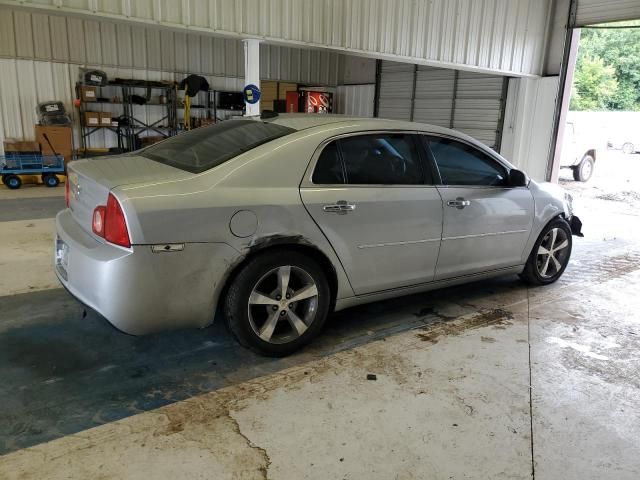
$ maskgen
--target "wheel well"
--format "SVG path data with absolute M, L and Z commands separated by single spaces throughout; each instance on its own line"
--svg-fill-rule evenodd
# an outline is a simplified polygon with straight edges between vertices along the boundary
M 596 150 L 594 149 L 589 149 L 585 154 L 585 156 L 591 156 L 594 162 L 596 161 Z
M 326 276 L 330 290 L 331 301 L 329 312 L 333 311 L 338 289 L 338 282 L 336 270 L 331 262 L 325 254 L 315 247 L 310 245 L 295 243 L 280 243 L 261 247 L 254 247 L 231 271 L 228 275 L 220 295 L 217 309 L 221 308 L 222 304 L 219 300 L 226 297 L 228 289 L 238 274 L 247 263 L 257 256 L 263 255 L 278 251 L 296 251 L 308 256 L 313 259 L 319 264 Z

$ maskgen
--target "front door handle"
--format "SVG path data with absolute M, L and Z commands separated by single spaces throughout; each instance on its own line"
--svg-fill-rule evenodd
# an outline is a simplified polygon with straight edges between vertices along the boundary
M 462 209 L 470 205 L 472 203 L 468 200 L 463 199 L 465 198 L 459 197 L 455 199 L 457 200 L 451 200 L 447 202 L 448 207 L 454 207 L 452 208 Z
M 333 204 L 323 205 L 323 211 L 330 213 L 335 213 L 344 215 L 345 214 L 356 209 L 356 205 L 348 202 L 344 200 L 340 200 Z

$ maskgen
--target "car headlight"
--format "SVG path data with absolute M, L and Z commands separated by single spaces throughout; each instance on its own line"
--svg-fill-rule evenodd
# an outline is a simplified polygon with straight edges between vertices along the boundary
M 569 219 L 573 216 L 573 198 L 571 194 L 565 192 L 564 198 L 565 214 L 566 218 Z

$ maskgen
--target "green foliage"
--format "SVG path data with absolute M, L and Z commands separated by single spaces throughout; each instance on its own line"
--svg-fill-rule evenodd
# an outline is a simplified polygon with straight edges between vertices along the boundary
M 640 111 L 640 28 L 618 29 L 592 29 L 586 28 L 582 31 L 571 101 L 571 110 L 611 110 Z M 640 26 L 640 21 L 624 23 L 630 26 Z
M 570 108 L 572 110 L 584 111 L 607 110 L 610 103 L 616 96 L 619 90 L 618 83 L 615 77 L 615 68 L 605 65 L 602 59 L 598 59 L 584 58 L 581 64 L 581 68 L 576 71 L 572 93 Z

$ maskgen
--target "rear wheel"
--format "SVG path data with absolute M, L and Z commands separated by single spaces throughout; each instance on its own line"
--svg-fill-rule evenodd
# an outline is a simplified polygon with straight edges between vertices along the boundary
M 312 259 L 298 252 L 278 251 L 261 255 L 253 259 L 243 267 L 230 286 L 226 300 L 225 311 L 229 328 L 241 344 L 261 354 L 269 356 L 285 356 L 292 353 L 308 343 L 320 332 L 328 314 L 330 302 L 330 291 L 326 277 L 320 266 Z
M 631 142 L 627 142 L 623 144 L 622 149 L 623 153 L 628 154 L 632 154 L 635 152 L 635 148 L 634 144 L 630 143 Z
M 582 160 L 577 166 L 573 167 L 573 176 L 575 181 L 585 182 L 589 180 L 593 173 L 594 163 L 594 159 L 589 155 L 585 155 Z
M 572 236 L 569 224 L 562 218 L 557 218 L 549 223 L 543 230 L 534 245 L 524 269 L 520 276 L 526 283 L 537 285 L 544 285 L 552 283 L 559 279 L 563 273 L 569 261 L 572 248 Z
M 50 173 L 46 174 L 42 174 L 42 180 L 44 184 L 48 187 L 55 187 L 59 186 L 60 181 L 56 174 Z
M 21 187 L 22 183 L 20 177 L 14 174 L 11 174 L 3 176 L 3 182 L 8 188 L 13 189 L 17 189 Z

